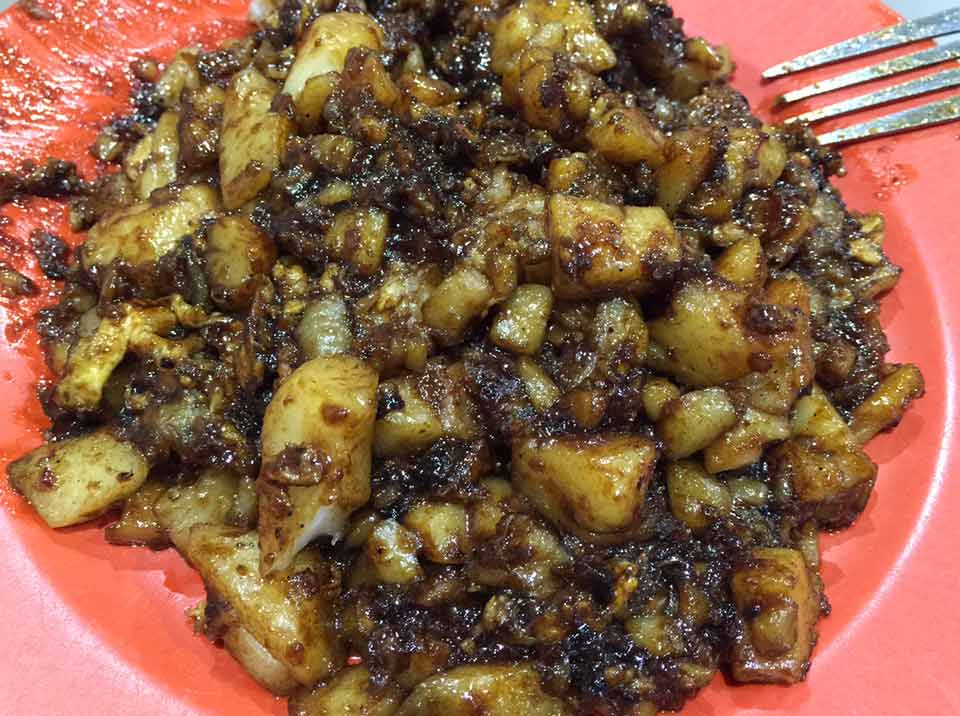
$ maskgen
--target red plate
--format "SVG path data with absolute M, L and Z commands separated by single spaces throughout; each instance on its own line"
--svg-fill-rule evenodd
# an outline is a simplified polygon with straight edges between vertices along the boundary
M 936 716 L 960 713 L 960 633 L 953 557 L 960 516 L 960 483 L 946 478 L 960 469 L 960 454 L 952 442 L 957 426 L 957 356 L 960 349 L 960 257 L 955 184 L 960 163 L 960 124 L 866 144 L 845 153 L 849 174 L 840 184 L 851 207 L 886 213 L 889 255 L 905 268 L 904 279 L 884 304 L 883 317 L 893 348 L 890 359 L 919 362 L 929 390 L 893 434 L 881 436 L 869 448 L 881 467 L 879 482 L 866 512 L 854 528 L 824 540 L 824 576 L 835 611 L 824 622 L 809 681 L 796 687 L 731 687 L 721 679 L 686 708 L 690 716 L 772 715 L 829 716 L 850 714 Z M 184 611 L 203 596 L 199 581 L 175 553 L 107 546 L 98 525 L 52 532 L 4 485 L 0 490 L 0 549 L 6 560 L 0 595 L 4 642 L 0 651 L 0 714 L 280 715 L 285 707 L 256 686 L 226 654 L 191 634 Z M 87 172 L 96 167 L 85 151 L 102 116 L 121 111 L 128 87 L 127 59 L 148 51 L 165 59 L 176 46 L 206 44 L 243 31 L 245 3 L 234 0 L 42 0 L 54 17 L 41 22 L 18 8 L 0 16 L 0 165 L 8 169 L 21 159 L 55 155 L 79 160 Z M 741 0 L 719 3 L 708 0 L 675 0 L 693 31 L 730 45 L 739 66 L 736 83 L 764 113 L 776 91 L 757 82 L 761 69 L 787 57 L 891 22 L 895 15 L 872 0 L 845 0 L 819 12 L 806 0 Z M 7 418 L 0 442 L 2 464 L 38 443 L 44 420 L 33 393 L 44 372 L 28 317 L 46 298 L 0 305 L 0 377 Z M 12 221 L 0 225 L 0 256 L 36 278 L 34 260 L 18 249 L 35 226 L 66 233 L 61 205 L 33 200 L 1 212 Z M 810 81 L 810 75 L 778 83 L 776 92 Z

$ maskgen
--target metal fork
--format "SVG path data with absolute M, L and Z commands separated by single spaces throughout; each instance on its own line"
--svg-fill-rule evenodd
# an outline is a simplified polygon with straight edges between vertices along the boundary
M 929 16 L 858 36 L 776 65 L 763 72 L 764 79 L 772 80 L 786 75 L 918 41 L 960 32 L 960 6 Z M 906 55 L 803 87 L 780 96 L 777 101 L 780 106 L 848 87 L 947 62 L 960 58 L 960 40 Z M 824 144 L 841 144 L 944 123 L 960 119 L 960 95 L 941 100 L 820 135 L 819 140 Z M 789 118 L 787 122 L 802 121 L 814 123 L 868 108 L 953 87 L 960 86 L 960 66 L 925 76 Z

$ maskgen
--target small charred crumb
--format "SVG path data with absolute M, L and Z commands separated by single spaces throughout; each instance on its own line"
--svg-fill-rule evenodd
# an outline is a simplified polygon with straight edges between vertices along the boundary
M 261 479 L 265 479 L 284 484 L 298 484 L 302 485 L 319 484 L 325 481 L 339 479 L 330 456 L 315 449 L 301 446 L 287 446 L 273 459 L 262 464 L 260 474 Z
M 363 632 L 355 635 L 348 632 L 348 636 L 358 638 L 356 645 L 363 656 L 364 664 L 374 672 L 386 676 L 400 672 L 416 658 L 433 661 L 440 667 L 465 661 L 465 654 L 460 646 L 469 640 L 472 631 L 480 618 L 480 610 L 474 605 L 453 606 L 447 605 L 435 608 L 426 608 L 415 605 L 400 588 L 385 586 L 373 592 L 349 593 L 344 594 L 346 602 L 353 605 L 351 611 L 362 613 L 364 625 Z
M 19 195 L 29 195 L 50 198 L 59 198 L 86 193 L 87 186 L 83 179 L 78 175 L 76 165 L 71 162 L 58 159 L 50 159 L 41 165 L 31 162 L 25 162 L 18 173 L 0 172 L 0 204 L 8 203 Z
M 227 79 L 243 67 L 242 61 L 235 52 L 227 50 L 219 50 L 202 54 L 198 61 L 198 69 L 204 79 L 209 82 L 217 82 Z
M 135 113 L 120 121 L 130 126 L 133 131 L 142 131 L 142 127 L 149 127 L 160 115 L 164 108 L 155 85 L 147 82 L 142 82 L 135 89 L 132 97 Z
M 75 231 L 83 231 L 89 229 L 115 206 L 125 206 L 133 202 L 132 190 L 129 182 L 119 173 L 103 175 L 89 185 L 89 191 L 83 196 L 77 197 L 70 202 L 69 218 L 71 229 Z
M 433 444 L 424 452 L 405 458 L 389 459 L 375 465 L 372 480 L 372 505 L 386 515 L 394 517 L 401 516 L 417 501 L 427 497 L 464 501 L 481 494 L 477 482 L 489 467 L 489 454 L 481 442 L 469 442 L 453 439 L 443 439 Z
M 47 278 L 58 280 L 66 277 L 69 270 L 69 262 L 70 250 L 66 243 L 58 236 L 44 231 L 35 231 L 31 236 L 31 243 L 41 269 Z
M 202 260 L 198 254 L 194 237 L 185 237 L 177 248 L 160 259 L 157 268 L 157 278 L 158 290 L 163 293 L 178 293 L 189 303 L 199 307 L 210 308 L 211 304 L 207 279 Z
M 377 417 L 381 418 L 392 412 L 403 409 L 405 404 L 396 386 L 390 384 L 380 389 L 378 393 L 378 400 Z
M 751 305 L 746 311 L 745 322 L 749 328 L 759 334 L 766 335 L 771 335 L 792 330 L 795 326 L 797 317 L 774 305 L 761 303 Z
M 48 468 L 45 468 L 38 482 L 38 488 L 44 491 L 51 491 L 57 488 L 58 480 L 56 474 Z
M 476 351 L 466 358 L 467 373 L 471 391 L 478 403 L 488 416 L 489 423 L 493 425 L 502 438 L 507 439 L 522 432 L 533 430 L 539 421 L 539 415 L 527 398 L 525 390 L 511 359 L 502 353 Z
M 562 650 L 569 668 L 571 684 L 581 693 L 606 699 L 626 701 L 637 701 L 639 697 L 630 694 L 609 679 L 611 669 L 632 669 L 636 672 L 641 672 L 648 658 L 637 647 L 629 635 L 611 626 L 599 631 L 584 624 L 566 639 Z
M 38 291 L 36 284 L 30 279 L 7 265 L 0 263 L 0 295 L 9 298 L 18 298 L 36 295 Z
M 334 565 L 323 565 L 321 570 L 308 569 L 295 572 L 287 578 L 291 591 L 291 597 L 297 599 L 309 599 L 321 596 L 327 598 L 338 596 L 341 590 L 341 583 L 342 575 L 339 569 Z
M 18 0 L 17 5 L 21 8 L 33 19 L 43 21 L 48 21 L 56 19 L 56 16 L 49 10 L 44 7 L 36 0 Z
M 826 178 L 833 176 L 843 176 L 845 172 L 842 157 L 837 149 L 831 146 L 824 146 L 818 142 L 810 126 L 804 123 L 794 122 L 783 126 L 781 130 L 791 150 L 803 153 L 812 161 L 813 165 L 819 168 L 826 185 Z
M 302 0 L 283 0 L 278 7 L 279 25 L 276 32 L 281 45 L 292 45 L 298 36 L 301 26 L 304 4 Z

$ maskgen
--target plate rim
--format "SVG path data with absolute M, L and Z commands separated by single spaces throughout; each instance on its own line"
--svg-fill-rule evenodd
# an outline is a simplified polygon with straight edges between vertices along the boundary
M 862 622 L 877 618 L 878 613 L 889 608 L 893 590 L 903 590 L 905 582 L 912 579 L 930 580 L 932 576 L 926 568 L 918 570 L 915 560 L 916 555 L 951 546 L 948 533 L 941 524 L 948 516 L 937 514 L 936 505 L 947 494 L 953 505 L 960 505 L 960 489 L 948 481 L 949 475 L 960 468 L 960 457 L 952 442 L 957 432 L 958 356 L 960 352 L 960 326 L 949 308 L 960 310 L 960 286 L 946 281 L 949 265 L 958 268 L 957 256 L 945 251 L 940 257 L 935 246 L 924 252 L 922 247 L 911 241 L 919 256 L 935 255 L 924 267 L 940 318 L 944 371 L 943 424 L 945 429 L 932 478 L 915 529 L 890 572 L 855 620 L 845 625 L 828 647 L 832 650 L 862 636 Z M 65 680 L 61 688 L 75 703 L 89 696 L 81 693 L 85 681 L 109 670 L 118 676 L 125 695 L 93 696 L 89 706 L 101 707 L 109 701 L 110 713 L 142 713 L 142 708 L 133 700 L 124 700 L 127 694 L 152 700 L 155 705 L 167 710 L 153 712 L 173 715 L 196 712 L 177 693 L 132 669 L 115 648 L 79 623 L 82 618 L 60 599 L 58 590 L 37 568 L 15 530 L 10 529 L 9 498 L 1 498 L 8 508 L 0 510 L 0 546 L 7 548 L 9 572 L 14 573 L 6 587 L 0 586 L 0 605 L 12 610 L 21 605 L 20 599 L 25 596 L 43 608 L 25 616 L 21 629 L 39 634 L 53 627 L 81 647 L 91 663 L 79 671 L 81 679 Z M 29 664 L 0 652 L 0 674 L 21 674 L 21 684 L 51 681 L 50 664 Z M 26 708 L 37 709 L 28 699 L 37 695 L 5 689 L 0 695 L 0 704 L 6 705 L 10 713 L 27 713 Z M 47 708 L 36 713 L 60 713 L 55 709 L 65 707 L 62 700 L 53 702 L 37 701 Z M 945 662 L 960 667 L 960 654 L 955 650 L 944 654 Z M 696 697 L 683 713 L 697 714 L 700 697 Z M 955 619 L 948 627 L 954 636 L 960 635 L 960 627 Z M 897 206 L 902 199 L 896 196 L 890 202 L 902 214 L 907 208 Z M 739 708 L 738 713 L 750 713 L 756 710 L 749 706 Z M 914 581 L 910 586 L 911 598 L 924 596 L 912 594 L 918 584 Z M 771 708 L 763 707 L 755 713 L 773 714 Z M 54 669 L 55 676 L 64 670 Z

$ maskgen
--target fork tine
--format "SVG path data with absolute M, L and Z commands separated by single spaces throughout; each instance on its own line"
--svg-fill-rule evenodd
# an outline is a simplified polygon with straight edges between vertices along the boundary
M 906 131 L 918 128 L 942 124 L 960 119 L 960 95 L 942 100 L 857 125 L 818 136 L 820 144 L 829 145 L 847 143 Z
M 952 87 L 960 86 L 960 68 L 935 73 L 862 96 L 843 101 L 790 118 L 786 122 L 804 121 L 814 123 L 830 118 L 903 99 L 930 93 Z
M 960 31 L 960 6 L 929 16 L 858 36 L 804 55 L 772 67 L 763 72 L 763 77 L 769 80 L 795 72 L 855 57 L 884 49 L 944 35 Z
M 777 101 L 778 105 L 783 105 L 848 87 L 948 61 L 960 57 L 960 40 L 933 48 L 906 55 L 815 83 L 781 95 Z

